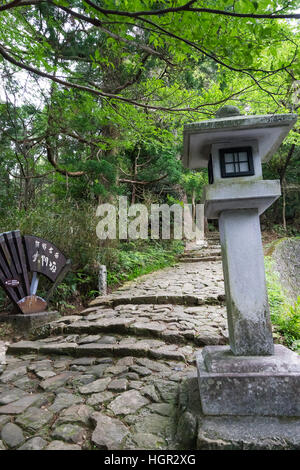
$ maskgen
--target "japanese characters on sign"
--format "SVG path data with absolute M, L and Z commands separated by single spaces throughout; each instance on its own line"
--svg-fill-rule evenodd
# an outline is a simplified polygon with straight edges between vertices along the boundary
M 43 274 L 49 278 L 50 280 L 55 281 L 62 268 L 66 264 L 66 259 L 62 253 L 58 251 L 56 247 L 49 242 L 43 239 L 37 237 L 31 236 L 24 236 L 24 239 L 26 247 L 28 260 L 29 265 L 32 272 L 38 272 Z

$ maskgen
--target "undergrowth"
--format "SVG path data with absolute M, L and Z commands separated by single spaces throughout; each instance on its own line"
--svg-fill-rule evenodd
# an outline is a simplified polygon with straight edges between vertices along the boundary
M 108 286 L 112 288 L 126 281 L 129 281 L 141 275 L 173 265 L 175 263 L 177 255 L 183 251 L 184 245 L 182 241 L 175 241 L 161 242 L 149 241 L 145 242 L 139 241 L 131 242 L 121 243 L 118 249 L 108 247 L 105 253 L 102 253 L 101 259 L 107 261 L 106 265 L 108 266 Z
M 274 328 L 274 335 L 277 339 L 278 342 L 284 342 L 289 347 L 300 353 L 300 297 L 297 298 L 297 301 L 292 304 L 280 282 L 279 274 L 276 270 L 274 260 L 270 257 L 266 255 L 265 260 L 266 275 L 269 301 L 271 318 Z
M 27 211 L 19 210 L 8 210 L 0 216 L 0 232 L 19 229 L 23 235 L 33 235 L 44 238 L 55 244 L 72 262 L 71 270 L 56 289 L 50 303 L 50 308 L 69 313 L 82 309 L 90 301 L 99 294 L 98 290 L 98 280 L 99 264 L 106 264 L 108 275 L 108 287 L 110 291 L 126 281 L 131 280 L 139 276 L 174 264 L 177 255 L 183 251 L 183 242 L 176 240 L 136 240 L 132 241 L 108 240 L 98 240 L 96 233 L 96 227 L 98 220 L 95 207 L 88 202 L 76 203 L 69 200 L 57 201 L 51 206 L 41 199 L 37 206 Z M 41 275 L 38 292 L 44 299 L 50 288 L 50 282 Z M 0 288 L 0 311 L 6 311 L 10 309 L 10 302 L 4 291 Z

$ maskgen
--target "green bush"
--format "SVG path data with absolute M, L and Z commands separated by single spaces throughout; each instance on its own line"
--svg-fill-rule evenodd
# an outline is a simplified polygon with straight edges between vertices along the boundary
M 60 310 L 65 310 L 65 308 L 71 308 L 71 304 L 81 296 L 84 303 L 90 292 L 97 287 L 97 272 L 95 264 L 95 259 L 102 243 L 96 236 L 96 229 L 97 219 L 95 215 L 96 210 L 93 205 L 85 201 L 80 203 L 68 200 L 55 201 L 51 204 L 41 198 L 37 206 L 27 211 L 21 210 L 8 210 L 0 219 L 0 232 L 9 231 L 19 229 L 23 235 L 33 235 L 43 238 L 52 242 L 64 253 L 67 258 L 71 258 L 72 262 L 71 271 L 57 288 L 51 301 L 52 306 Z M 50 286 L 49 282 L 43 275 L 40 279 L 39 292 L 41 296 L 45 295 Z M 0 296 L 0 310 L 5 310 L 8 304 L 6 296 L 2 290 Z
M 85 304 L 98 294 L 98 263 L 107 265 L 108 277 L 108 287 L 114 288 L 123 282 L 134 278 L 138 276 L 173 264 L 177 254 L 183 251 L 183 241 L 150 241 L 140 240 L 130 241 L 108 240 L 99 240 L 96 234 L 96 227 L 98 220 L 95 206 L 87 202 L 78 203 L 70 200 L 62 201 L 53 201 L 52 205 L 42 199 L 36 207 L 27 211 L 21 210 L 8 210 L 0 219 L 0 232 L 9 231 L 19 229 L 23 235 L 27 234 L 44 238 L 55 244 L 72 262 L 71 270 L 61 284 L 57 287 L 51 300 L 51 306 L 61 311 L 75 308 L 72 304 Z M 41 275 L 39 289 L 39 294 L 44 297 L 50 287 L 50 282 Z M 4 292 L 0 288 L 0 311 L 6 310 L 9 305 L 9 301 Z
M 300 349 L 300 345 L 298 341 L 300 340 L 300 295 L 296 301 L 293 305 L 289 305 L 285 304 L 282 309 L 281 314 L 276 318 L 276 322 L 278 326 L 279 330 L 283 332 L 287 342 L 293 349 Z
M 286 345 L 295 350 L 300 350 L 300 297 L 298 297 L 297 301 L 292 305 L 285 291 L 280 283 L 279 273 L 275 270 L 273 258 L 267 256 L 265 259 L 266 275 L 271 319 L 275 329 L 275 336 L 281 336 Z
M 144 242 L 136 240 L 135 242 L 131 241 L 124 243 L 120 243 L 118 248 L 107 248 L 106 252 L 101 254 L 99 261 L 107 265 L 108 273 L 108 286 L 113 287 L 125 281 L 131 280 L 139 276 L 174 264 L 177 255 L 183 251 L 183 242 L 179 241 L 163 241 L 159 242 L 151 241 Z

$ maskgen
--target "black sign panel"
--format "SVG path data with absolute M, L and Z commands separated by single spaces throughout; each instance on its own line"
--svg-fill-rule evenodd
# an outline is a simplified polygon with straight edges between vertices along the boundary
M 18 311 L 25 314 L 43 311 L 47 308 L 47 304 L 45 300 L 35 294 L 38 287 L 38 273 L 43 274 L 54 284 L 49 293 L 53 291 L 55 285 L 60 282 L 66 273 L 70 266 L 70 262 L 55 245 L 41 238 L 32 236 L 22 236 L 18 230 L 0 234 L 0 285 L 5 291 Z
M 37 272 L 42 274 L 49 278 L 54 283 L 63 267 L 65 266 L 67 260 L 63 254 L 51 243 L 41 238 L 32 236 L 24 236 L 23 238 L 24 240 L 29 269 L 32 272 Z

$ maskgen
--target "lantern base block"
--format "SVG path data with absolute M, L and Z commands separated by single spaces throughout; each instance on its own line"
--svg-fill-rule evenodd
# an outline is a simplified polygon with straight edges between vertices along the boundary
M 283 416 L 300 417 L 300 356 L 281 345 L 275 345 L 275 354 L 271 356 L 235 356 L 231 351 L 229 346 L 217 346 L 205 347 L 202 352 L 197 355 L 197 363 L 198 379 L 202 409 L 204 415 L 265 416 Z
M 300 418 L 282 417 L 241 416 L 240 416 L 199 416 L 199 425 L 198 432 L 195 439 L 196 443 L 196 449 L 201 450 L 295 450 L 300 449 L 300 435 L 299 430 L 300 422 Z

